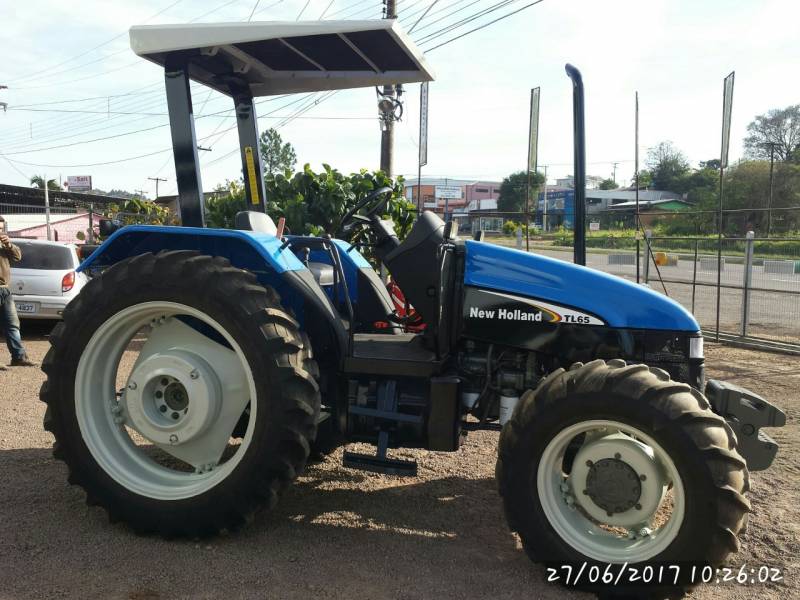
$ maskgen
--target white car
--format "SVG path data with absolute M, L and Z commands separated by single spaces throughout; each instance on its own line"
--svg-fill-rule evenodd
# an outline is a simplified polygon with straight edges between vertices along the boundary
M 76 272 L 80 261 L 76 245 L 54 242 L 24 239 L 11 239 L 12 243 L 20 248 L 22 255 L 20 262 L 11 262 L 11 289 L 20 319 L 61 319 L 65 307 L 77 295 L 89 279 L 85 274 Z

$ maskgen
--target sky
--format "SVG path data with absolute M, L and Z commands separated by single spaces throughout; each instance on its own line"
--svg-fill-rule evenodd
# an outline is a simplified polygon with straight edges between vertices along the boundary
M 640 160 L 644 163 L 647 148 L 670 139 L 694 163 L 720 156 L 723 77 L 735 70 L 730 160 L 740 158 L 747 125 L 755 115 L 800 102 L 800 81 L 795 74 L 800 56 L 800 2 L 783 0 L 547 0 L 438 49 L 431 47 L 531 2 L 514 0 L 492 14 L 428 41 L 423 37 L 495 3 L 499 0 L 438 0 L 412 33 L 437 76 L 430 85 L 429 156 L 422 176 L 496 180 L 526 167 L 530 88 L 541 87 L 539 165 L 546 165 L 549 181 L 572 173 L 572 89 L 563 67 L 568 61 L 582 70 L 586 92 L 587 174 L 610 178 L 616 161 L 616 181 L 627 185 L 634 172 L 634 94 L 638 90 L 640 109 Z M 95 188 L 137 190 L 155 196 L 154 176 L 167 179 L 158 190 L 162 195 L 177 192 L 161 69 L 132 54 L 126 32 L 131 25 L 202 22 L 253 21 L 335 18 L 381 18 L 381 0 L 83 0 L 78 4 L 52 0 L 0 3 L 2 62 L 0 66 L 0 100 L 9 106 L 0 116 L 0 183 L 26 185 L 33 174 L 65 180 L 68 175 L 92 175 Z M 378 168 L 380 136 L 374 88 L 341 91 L 285 125 L 282 119 L 304 105 L 308 98 L 263 98 L 258 109 L 260 130 L 277 125 L 282 136 L 296 148 L 299 168 L 306 162 L 319 171 L 323 162 L 345 172 Z M 241 174 L 237 137 L 231 115 L 201 117 L 196 122 L 197 138 L 211 151 L 201 152 L 203 187 L 208 190 Z M 406 85 L 404 113 L 395 133 L 395 173 L 416 177 L 419 127 L 419 84 Z M 230 98 L 198 88 L 192 96 L 197 116 L 231 108 Z M 408 31 L 433 0 L 398 0 L 398 17 Z

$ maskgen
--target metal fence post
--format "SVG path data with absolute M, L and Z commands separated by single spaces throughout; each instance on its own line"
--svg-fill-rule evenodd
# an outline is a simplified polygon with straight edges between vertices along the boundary
M 742 307 L 741 328 L 741 336 L 746 338 L 747 332 L 747 328 L 749 316 L 749 298 L 751 285 L 752 275 L 754 240 L 754 232 L 749 230 L 746 234 L 745 251 L 745 260 L 743 278 Z
M 644 283 L 649 284 L 650 258 L 651 241 L 652 235 L 652 230 L 645 230 L 645 252 L 643 270 L 643 275 Z
M 521 223 L 516 232 L 516 248 L 521 251 L 522 248 L 522 231 L 523 227 Z M 529 252 L 529 244 L 526 232 L 526 247 Z
M 693 272 L 692 287 L 692 292 L 691 311 L 693 315 L 695 312 L 695 307 L 697 276 L 698 251 L 699 243 L 699 239 L 694 239 L 694 250 Z

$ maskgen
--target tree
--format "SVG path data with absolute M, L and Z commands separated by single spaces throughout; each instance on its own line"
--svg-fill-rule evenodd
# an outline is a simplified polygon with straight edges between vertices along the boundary
M 656 190 L 683 192 L 683 180 L 689 171 L 689 162 L 685 155 L 669 141 L 663 141 L 655 146 L 648 149 L 647 159 L 646 163 L 652 176 L 652 182 Z
M 597 189 L 604 190 L 611 190 L 618 189 L 619 186 L 617 184 L 614 180 L 610 178 L 605 178 L 607 179 L 602 180 Z
M 389 187 L 393 190 L 383 214 L 392 219 L 399 239 L 404 239 L 413 224 L 414 206 L 404 198 L 402 177 L 393 180 L 380 171 L 372 172 L 365 170 L 347 176 L 327 165 L 317 174 L 306 164 L 303 170 L 293 174 L 289 171 L 265 175 L 266 195 L 268 199 L 267 212 L 276 222 L 283 216 L 286 220 L 286 225 L 292 233 L 316 235 L 335 232 L 346 212 L 370 192 L 381 187 Z M 247 209 L 244 187 L 240 181 L 229 181 L 223 186 L 218 186 L 215 191 L 219 193 L 205 203 L 207 225 L 212 227 L 233 228 L 236 212 Z
M 525 171 L 519 171 L 507 176 L 501 183 L 498 201 L 498 211 L 505 212 L 524 212 L 525 208 L 525 200 L 528 183 L 528 173 Z M 531 195 L 530 210 L 535 210 L 536 204 L 535 200 L 538 195 L 538 188 L 544 181 L 544 175 L 540 172 L 531 175 Z
M 774 147 L 774 158 L 784 162 L 791 161 L 800 162 L 800 103 L 781 109 L 773 109 L 762 115 L 758 115 L 747 127 L 748 134 L 744 141 L 745 153 L 748 158 L 766 160 L 770 158 L 771 147 Z
M 640 170 L 639 172 L 638 183 L 639 189 L 646 189 L 651 188 L 653 184 L 652 175 L 649 170 Z M 635 189 L 637 184 L 635 173 L 630 185 Z
M 43 176 L 38 175 L 34 175 L 30 180 L 30 184 L 35 187 L 39 189 L 44 189 L 45 185 Z M 61 191 L 62 189 L 61 187 L 55 179 L 51 179 L 47 181 L 47 186 L 48 190 Z
M 721 164 L 719 159 L 711 159 L 707 161 L 700 161 L 699 166 L 700 169 L 709 169 L 717 171 L 720 169 Z
M 296 154 L 292 145 L 288 142 L 284 143 L 279 133 L 275 129 L 271 128 L 261 133 L 259 140 L 259 149 L 263 164 L 265 173 L 269 174 L 282 173 L 288 170 L 293 170 L 296 163 Z

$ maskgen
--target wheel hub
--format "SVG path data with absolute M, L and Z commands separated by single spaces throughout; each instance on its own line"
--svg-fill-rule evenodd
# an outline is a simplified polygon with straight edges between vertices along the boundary
M 171 350 L 164 353 L 156 353 L 140 361 L 131 374 L 124 395 L 125 411 L 129 417 L 131 425 L 142 435 L 154 443 L 177 445 L 186 443 L 202 435 L 215 420 L 220 411 L 222 394 L 219 381 L 213 370 L 203 358 L 191 352 L 183 350 Z
M 588 515 L 600 522 L 611 526 L 632 527 L 645 522 L 655 514 L 666 491 L 667 484 L 663 469 L 655 457 L 651 448 L 645 444 L 624 434 L 616 433 L 600 437 L 586 443 L 576 455 L 568 480 L 569 485 L 574 492 L 574 500 Z
M 635 470 L 626 462 L 613 458 L 605 458 L 592 464 L 586 479 L 586 488 L 587 494 L 595 504 L 607 512 L 616 513 L 623 513 L 636 505 L 641 496 L 641 485 L 639 477 Z

